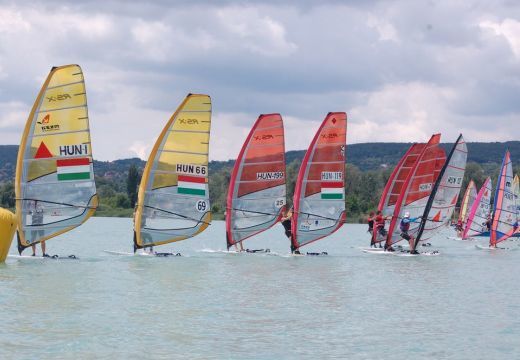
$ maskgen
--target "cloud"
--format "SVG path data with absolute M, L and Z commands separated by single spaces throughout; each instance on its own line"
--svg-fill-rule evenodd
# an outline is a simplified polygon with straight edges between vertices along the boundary
M 0 143 L 17 143 L 34 100 L 50 68 L 55 65 L 77 63 L 82 66 L 86 80 L 94 156 L 102 160 L 146 155 L 165 123 L 187 93 L 206 93 L 212 96 L 213 120 L 210 150 L 212 159 L 235 158 L 254 120 L 262 113 L 281 113 L 286 125 L 286 149 L 306 149 L 319 123 L 329 111 L 346 111 L 349 116 L 349 143 L 369 141 L 424 141 L 434 132 L 443 132 L 446 140 L 457 137 L 459 130 L 468 135 L 468 141 L 512 140 L 519 131 L 520 103 L 516 97 L 520 90 L 519 31 L 520 4 L 503 0 L 454 2 L 447 0 L 425 2 L 395 1 L 288 1 L 281 4 L 273 0 L 203 2 L 159 0 L 147 3 L 116 0 L 87 0 L 80 2 L 50 0 L 0 6 Z
M 243 48 L 254 53 L 270 57 L 282 57 L 292 53 L 297 49 L 297 45 L 287 40 L 286 35 L 286 30 L 282 24 L 268 15 L 262 15 L 257 8 L 232 7 L 222 9 L 217 11 L 217 16 L 222 25 L 234 39 L 233 42 L 237 48 Z
M 520 22 L 514 19 L 507 18 L 500 22 L 489 21 L 489 20 L 480 22 L 479 26 L 483 29 L 492 31 L 496 36 L 501 36 L 505 38 L 511 49 L 511 50 L 517 59 L 520 59 Z

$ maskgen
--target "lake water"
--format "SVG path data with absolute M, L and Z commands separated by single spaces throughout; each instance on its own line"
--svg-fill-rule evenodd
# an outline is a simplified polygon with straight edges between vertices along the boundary
M 171 258 L 112 256 L 102 250 L 132 251 L 132 223 L 131 219 L 93 218 L 79 228 L 47 243 L 49 254 L 76 254 L 81 260 L 19 260 L 10 258 L 0 268 L 0 359 L 70 358 L 93 359 L 177 359 L 516 359 L 520 358 L 520 251 L 489 252 L 476 250 L 473 243 L 449 240 L 444 235 L 432 240 L 440 256 L 406 257 L 364 254 L 357 247 L 367 245 L 366 225 L 346 225 L 334 235 L 308 246 L 305 251 L 329 251 L 326 257 L 288 257 L 288 243 L 280 224 L 246 243 L 251 248 L 269 247 L 274 254 L 231 254 L 217 251 L 225 249 L 224 223 L 216 220 L 203 234 L 185 241 L 155 249 L 180 251 L 184 256 Z M 520 249 L 512 240 L 508 245 Z

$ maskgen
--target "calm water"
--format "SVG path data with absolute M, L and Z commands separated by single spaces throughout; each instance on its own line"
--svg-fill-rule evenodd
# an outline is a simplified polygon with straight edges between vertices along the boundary
M 102 359 L 131 358 L 244 359 L 319 359 L 323 358 L 358 359 L 520 359 L 520 251 L 487 252 L 474 249 L 474 245 L 440 237 L 433 242 L 443 255 L 434 257 L 403 257 L 364 254 L 358 248 L 368 242 L 365 225 L 348 225 L 332 236 L 308 247 L 308 251 L 328 250 L 329 257 L 288 257 L 288 244 L 280 225 L 248 242 L 249 247 L 267 247 L 283 256 L 272 255 L 228 254 L 216 251 L 225 249 L 224 223 L 215 221 L 207 231 L 195 238 L 160 249 L 181 251 L 184 257 L 168 258 L 117 256 L 106 254 L 103 250 L 131 251 L 131 219 L 94 218 L 76 230 L 48 242 L 49 253 L 76 254 L 82 258 L 78 261 L 24 260 L 8 259 L 5 265 L 0 265 L 0 307 L 2 318 L 0 329 L 0 359 L 68 358 Z M 519 242 L 509 242 L 515 249 Z

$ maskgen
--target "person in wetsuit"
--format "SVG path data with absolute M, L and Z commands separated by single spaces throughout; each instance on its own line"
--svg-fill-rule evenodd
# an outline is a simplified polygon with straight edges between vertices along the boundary
M 422 218 L 423 217 L 410 218 L 410 216 L 409 212 L 405 212 L 404 216 L 400 223 L 400 229 L 401 233 L 400 235 L 401 237 L 409 242 L 410 253 L 414 254 L 418 254 L 419 253 L 415 250 L 411 250 L 413 249 L 414 241 L 415 241 L 414 237 L 409 234 L 410 223 L 414 222 L 418 219 Z
M 34 205 L 34 209 L 31 215 L 31 224 L 37 226 L 43 224 L 43 207 L 37 203 L 39 202 L 35 200 Z M 32 230 L 31 233 L 32 243 L 36 239 L 44 236 L 44 230 Z M 45 240 L 40 242 L 41 249 L 43 257 L 50 257 L 46 252 L 46 247 Z M 36 246 L 34 243 L 31 245 L 32 249 L 32 256 L 36 256 Z
M 455 228 L 457 232 L 457 236 L 460 237 L 462 237 L 463 227 L 464 229 L 464 224 L 461 219 L 459 219 L 456 224 Z
M 370 234 L 371 241 L 370 246 L 370 247 L 375 246 L 375 240 L 373 232 L 374 230 L 375 218 L 375 214 L 372 210 L 372 212 L 370 212 L 368 218 L 367 217 L 368 230 L 367 230 Z
M 284 228 L 285 232 L 285 234 L 291 241 L 291 251 L 295 254 L 300 254 L 299 250 L 295 249 L 293 245 L 292 244 L 292 240 L 291 240 L 292 236 L 291 226 L 292 222 L 293 208 L 292 206 L 284 215 L 281 219 L 281 222 Z
M 292 207 L 287 211 L 285 213 L 283 217 L 282 215 L 281 222 L 282 226 L 283 226 L 285 231 L 285 235 L 290 239 L 292 234 L 291 231 L 291 224 L 293 212 L 293 208 Z
M 491 228 L 492 219 L 491 218 L 491 214 L 488 214 L 487 219 L 484 225 L 486 226 L 488 232 L 490 232 Z
M 392 216 L 383 216 L 381 211 L 378 210 L 375 217 L 374 222 L 376 232 L 374 235 L 374 239 L 376 240 L 378 236 L 378 234 L 386 238 L 387 234 L 388 234 L 386 228 L 385 230 L 386 220 L 392 219 Z M 382 247 L 380 243 L 379 247 Z

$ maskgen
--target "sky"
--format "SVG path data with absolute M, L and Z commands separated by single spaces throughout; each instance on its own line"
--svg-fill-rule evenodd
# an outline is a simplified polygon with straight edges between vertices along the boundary
M 453 142 L 461 131 L 469 142 L 520 140 L 520 2 L 513 0 L 399 0 L 395 1 L 343 0 L 171 1 L 86 0 L 75 2 L 55 0 L 10 2 L 0 0 L 0 144 L 17 144 L 33 103 L 43 82 L 52 66 L 75 63 L 82 67 L 86 82 L 93 153 L 97 161 L 136 157 L 146 158 L 163 126 L 188 93 L 206 93 L 213 99 L 210 160 L 226 160 L 236 157 L 252 125 L 260 114 L 280 113 L 285 121 L 286 150 L 305 150 L 327 112 L 344 110 L 348 115 L 347 143 L 378 142 L 424 142 L 432 133 L 441 132 L 443 142 Z

